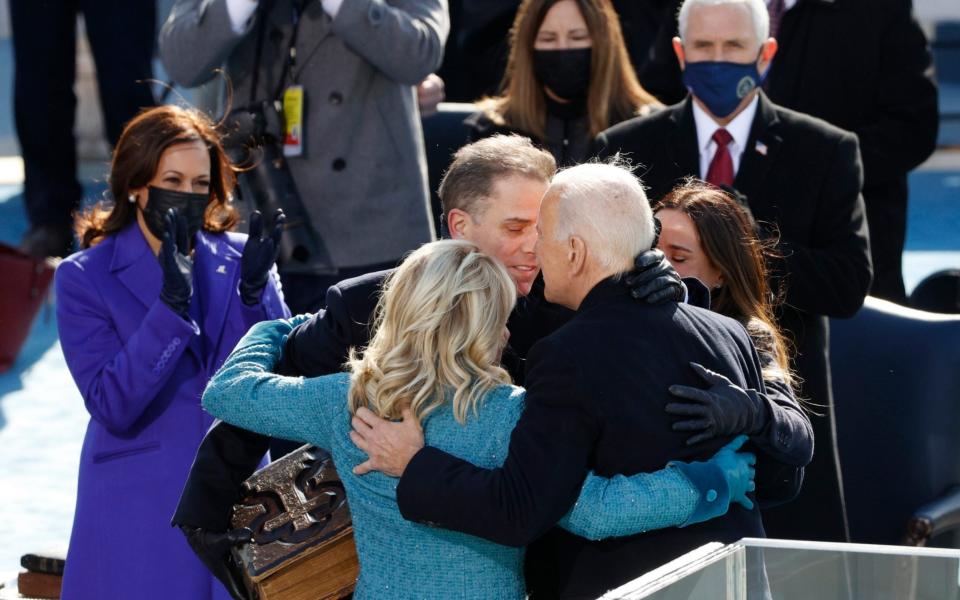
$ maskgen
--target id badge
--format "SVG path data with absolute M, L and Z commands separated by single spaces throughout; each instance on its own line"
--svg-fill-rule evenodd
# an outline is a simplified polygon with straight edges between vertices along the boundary
M 304 107 L 305 93 L 302 85 L 291 85 L 284 90 L 283 97 L 284 133 L 283 156 L 292 157 L 302 156 L 304 149 Z

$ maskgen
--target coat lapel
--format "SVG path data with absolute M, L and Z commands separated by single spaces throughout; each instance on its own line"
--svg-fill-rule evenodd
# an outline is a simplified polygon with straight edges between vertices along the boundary
M 670 108 L 671 113 L 670 120 L 675 124 L 670 136 L 666 141 L 666 148 L 668 163 L 674 165 L 677 170 L 677 175 L 674 179 L 690 175 L 699 177 L 699 148 L 695 123 L 693 114 L 692 99 L 689 94 L 685 101 Z
M 135 222 L 116 234 L 113 255 L 111 259 L 110 269 L 124 286 L 141 302 L 145 309 L 149 308 L 157 299 L 162 285 L 162 272 L 157 258 L 152 252 L 137 223 Z
M 225 236 L 213 236 L 201 231 L 197 237 L 197 249 L 195 257 L 195 285 L 200 286 L 201 313 L 203 321 L 201 327 L 203 336 L 207 339 L 209 349 L 216 348 L 231 304 L 237 295 L 237 284 L 239 280 L 240 252 L 227 243 Z M 215 352 L 208 352 L 208 356 L 213 356 Z
M 777 131 L 779 122 L 774 106 L 761 90 L 758 107 L 734 183 L 734 188 L 745 196 L 752 210 L 764 208 L 768 200 L 761 195 L 764 182 L 771 168 L 775 163 L 783 141 Z M 767 210 L 760 210 L 764 214 Z

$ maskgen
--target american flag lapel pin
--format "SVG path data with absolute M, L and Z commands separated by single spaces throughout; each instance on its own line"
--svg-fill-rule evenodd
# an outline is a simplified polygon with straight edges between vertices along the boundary
M 768 149 L 767 145 L 760 141 L 756 141 L 755 148 L 756 152 L 763 156 L 767 156 Z

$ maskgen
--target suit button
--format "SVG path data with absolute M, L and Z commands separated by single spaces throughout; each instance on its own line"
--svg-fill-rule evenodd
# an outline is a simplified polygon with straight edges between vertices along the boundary
M 706 498 L 707 502 L 713 502 L 717 499 L 718 493 L 715 491 L 717 490 L 709 489 L 706 495 Z
M 371 24 L 375 26 L 379 26 L 382 19 L 383 15 L 381 8 L 373 3 L 368 14 Z
M 342 104 L 343 100 L 343 95 L 337 91 L 333 91 L 329 96 L 329 103 L 332 105 L 338 105 Z
M 332 166 L 333 170 L 338 172 L 344 170 L 346 166 L 345 160 L 341 158 L 338 158 L 333 161 Z

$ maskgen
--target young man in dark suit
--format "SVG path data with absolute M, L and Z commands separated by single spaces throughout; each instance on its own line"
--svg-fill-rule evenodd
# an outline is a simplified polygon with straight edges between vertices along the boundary
M 640 182 L 625 168 L 609 164 L 585 164 L 566 170 L 555 176 L 541 206 L 537 252 L 545 284 L 544 299 L 577 312 L 565 325 L 539 341 L 527 357 L 526 408 L 512 435 L 508 457 L 501 469 L 485 470 L 431 447 L 422 447 L 422 437 L 381 435 L 382 430 L 409 433 L 411 427 L 383 422 L 361 408 L 354 420 L 354 441 L 370 455 L 370 461 L 356 469 L 372 468 L 401 477 L 397 490 L 399 508 L 406 519 L 464 532 L 508 545 L 525 545 L 543 536 L 530 551 L 540 554 L 533 580 L 528 568 L 528 584 L 534 598 L 593 598 L 703 544 L 764 535 L 759 509 L 734 508 L 722 517 L 692 527 L 654 531 L 640 535 L 595 542 L 552 528 L 556 521 L 572 506 L 579 486 L 588 470 L 608 476 L 629 475 L 661 466 L 672 460 L 689 460 L 708 455 L 727 440 L 725 436 L 691 447 L 682 432 L 673 431 L 664 406 L 671 400 L 667 389 L 675 382 L 697 385 L 692 361 L 727 375 L 740 388 L 763 389 L 759 359 L 744 328 L 734 321 L 711 311 L 673 302 L 650 306 L 635 302 L 618 278 L 631 267 L 632 256 L 650 248 L 654 240 L 653 216 Z M 766 456 L 758 455 L 757 486 L 761 481 Z
M 780 323 L 796 345 L 795 367 L 803 383 L 800 395 L 811 402 L 816 448 L 800 494 L 796 501 L 763 513 L 768 533 L 773 537 L 841 541 L 848 538 L 836 442 L 829 371 L 827 317 L 850 317 L 860 308 L 871 282 L 871 265 L 864 203 L 861 195 L 862 169 L 856 137 L 820 120 L 774 105 L 757 86 L 778 49 L 776 40 L 768 36 L 768 15 L 762 0 L 730 0 L 726 2 L 687 0 L 679 13 L 680 35 L 673 42 L 690 95 L 682 102 L 646 118 L 630 120 L 602 133 L 597 140 L 602 156 L 621 152 L 639 167 L 652 199 L 659 199 L 686 176 L 696 176 L 733 191 L 754 216 L 763 235 L 776 239 L 780 258 L 771 264 L 774 278 L 786 284 L 786 302 L 779 315 Z

